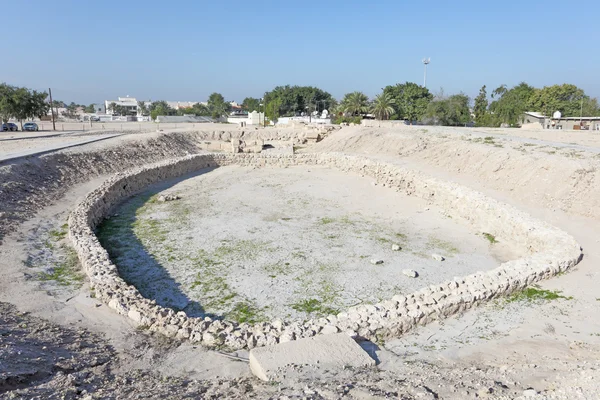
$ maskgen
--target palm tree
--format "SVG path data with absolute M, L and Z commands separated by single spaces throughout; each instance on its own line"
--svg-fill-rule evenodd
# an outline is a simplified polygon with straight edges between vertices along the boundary
M 113 115 L 116 114 L 117 110 L 116 112 L 117 104 L 115 102 L 111 102 L 109 105 L 109 110 L 110 108 L 111 112 Z
M 148 114 L 148 110 L 146 105 L 145 102 L 146 101 L 138 101 L 138 108 L 139 114 L 143 115 L 147 115 Z
M 371 107 L 371 111 L 377 119 L 382 120 L 387 120 L 394 111 L 393 104 L 395 103 L 395 99 L 391 97 L 389 93 L 383 93 L 376 96 Z
M 345 95 L 342 101 L 342 105 L 344 112 L 354 116 L 354 115 L 358 115 L 363 114 L 368 112 L 368 97 L 364 93 L 356 91 Z

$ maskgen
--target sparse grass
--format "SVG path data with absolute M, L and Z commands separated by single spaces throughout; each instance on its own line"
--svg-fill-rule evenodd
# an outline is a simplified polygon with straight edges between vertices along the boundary
M 330 224 L 335 222 L 335 219 L 327 217 L 324 217 L 320 219 L 319 222 L 321 225 L 325 225 Z
M 458 253 L 460 250 L 451 243 L 432 236 L 430 236 L 427 245 L 428 249 L 439 249 L 444 251 L 448 255 L 453 255 Z
M 338 224 L 352 225 L 355 223 L 347 216 L 346 216 L 339 218 L 325 217 L 321 218 L 318 222 L 319 225 L 326 225 L 335 223 Z
M 221 259 L 228 257 L 238 258 L 244 260 L 254 260 L 262 253 L 267 252 L 271 252 L 275 249 L 269 247 L 269 243 L 256 240 L 234 240 L 236 241 L 223 242 L 214 252 L 214 257 Z
M 393 242 L 390 239 L 383 237 L 379 237 L 375 239 L 383 245 L 390 244 Z
M 488 136 L 484 138 L 483 141 L 484 144 L 493 145 L 493 146 L 502 148 L 504 146 L 501 144 L 497 143 L 494 141 L 494 137 Z
M 402 233 L 395 233 L 395 236 L 399 239 L 403 240 L 407 240 L 407 235 Z
M 574 297 L 566 297 L 560 294 L 560 291 L 552 291 L 541 289 L 535 285 L 534 287 L 530 287 L 520 292 L 513 294 L 506 299 L 507 302 L 532 302 L 549 301 L 561 299 L 568 300 L 572 300 Z
M 60 228 L 60 230 L 50 230 L 48 233 L 51 239 L 55 241 L 59 241 L 65 238 L 68 232 L 68 224 L 64 223 Z
M 270 277 L 275 278 L 281 275 L 288 275 L 292 272 L 292 268 L 288 262 L 283 263 L 279 261 L 278 263 L 268 264 L 262 267 L 263 271 L 269 275 Z
M 263 322 L 267 320 L 263 314 L 262 316 L 262 310 L 255 305 L 250 303 L 244 302 L 237 302 L 233 307 L 227 314 L 226 317 L 231 320 L 236 321 L 240 323 L 248 323 L 252 324 L 260 322 Z
M 291 303 L 291 308 L 297 311 L 302 312 L 309 314 L 327 315 L 339 313 L 339 310 L 330 307 L 324 306 L 322 302 L 317 299 L 305 299 L 292 304 Z
M 498 243 L 498 242 L 495 237 L 495 236 L 489 233 L 485 233 L 485 232 L 481 234 L 485 237 L 484 238 L 488 240 L 490 244 L 493 244 Z
M 75 250 L 71 247 L 66 245 L 62 245 L 61 248 L 65 254 L 64 256 L 64 260 L 59 263 L 48 272 L 43 272 L 39 274 L 39 279 L 43 281 L 53 281 L 62 286 L 69 286 L 80 287 L 83 281 L 84 277 L 79 265 L 79 261 Z

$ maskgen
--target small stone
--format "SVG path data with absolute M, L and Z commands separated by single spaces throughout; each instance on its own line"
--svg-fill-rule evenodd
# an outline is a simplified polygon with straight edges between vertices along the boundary
M 392 251 L 399 251 L 401 250 L 401 246 L 397 244 L 393 244 L 392 247 Z
M 438 254 L 432 254 L 432 258 L 437 261 L 441 261 L 440 262 L 445 260 L 446 259 L 442 256 Z
M 181 199 L 181 196 L 180 196 L 176 194 L 163 194 L 158 197 L 158 201 L 161 202 L 165 202 L 177 200 Z
M 528 389 L 524 391 L 523 392 L 523 396 L 526 397 L 534 397 L 538 394 L 537 393 L 534 389 Z
M 415 278 L 418 277 L 418 273 L 415 271 L 411 269 L 405 269 L 401 272 L 406 276 L 411 278 Z
M 373 187 L 374 186 L 377 186 L 377 182 L 372 182 Z
M 370 260 L 371 264 L 376 265 L 383 264 L 384 262 L 383 260 L 379 259 L 372 259 Z

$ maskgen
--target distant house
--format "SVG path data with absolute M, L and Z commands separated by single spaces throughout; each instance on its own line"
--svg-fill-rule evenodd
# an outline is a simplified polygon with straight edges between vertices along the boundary
M 520 119 L 521 125 L 533 124 L 537 123 L 540 127 L 544 128 L 547 117 L 538 112 L 524 112 Z
M 127 96 L 128 97 L 120 97 L 116 100 L 105 100 L 105 110 L 107 115 L 117 115 L 116 111 L 111 109 L 111 105 L 113 102 L 117 106 L 123 107 L 124 111 L 124 115 L 131 116 L 135 116 L 139 115 L 139 110 L 138 103 L 136 98 L 132 98 Z
M 201 104 L 206 105 L 206 103 L 194 101 L 166 101 L 167 105 L 172 108 L 176 110 L 181 109 L 185 109 L 190 108 L 197 104 Z
M 548 117 L 538 112 L 525 112 L 521 117 L 521 123 L 523 127 L 538 127 L 537 125 L 543 129 L 553 129 L 576 130 L 600 130 L 600 117 L 562 117 L 558 111 L 553 117 Z

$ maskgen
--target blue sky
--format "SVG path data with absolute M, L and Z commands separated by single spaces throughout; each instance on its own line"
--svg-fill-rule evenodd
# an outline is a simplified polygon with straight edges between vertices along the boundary
M 346 92 L 360 90 L 373 97 L 386 85 L 407 81 L 423 84 L 423 57 L 431 57 L 427 85 L 434 93 L 443 88 L 446 94 L 462 91 L 473 98 L 484 83 L 489 91 L 503 83 L 511 86 L 523 81 L 537 87 L 566 82 L 575 84 L 594 97 L 600 97 L 600 22 L 600 0 L 583 0 L 573 3 L 552 0 L 540 1 L 402 1 L 306 0 L 302 2 L 276 1 L 142 1 L 0 0 L 2 15 L 3 55 L 11 57 L 0 64 L 0 81 L 38 89 L 53 88 L 54 98 L 86 103 L 128 95 L 142 99 L 182 101 L 205 100 L 212 91 L 220 92 L 229 100 L 241 101 L 247 96 L 257 97 L 277 85 L 293 84 L 318 86 L 339 98 Z

